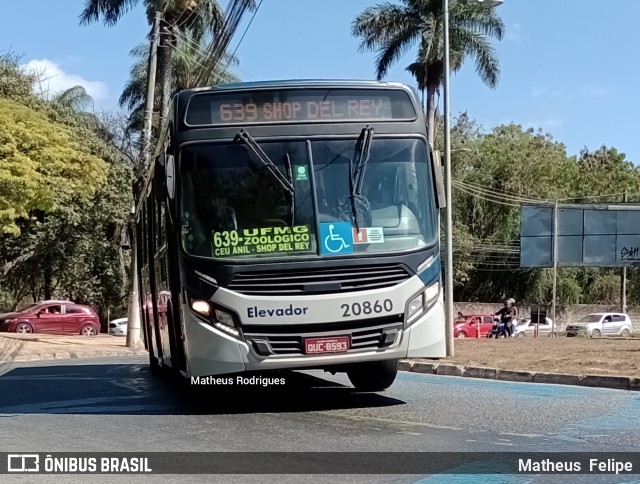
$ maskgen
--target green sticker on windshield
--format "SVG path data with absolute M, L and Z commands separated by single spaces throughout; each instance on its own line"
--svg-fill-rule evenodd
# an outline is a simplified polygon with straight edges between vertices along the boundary
M 307 252 L 315 250 L 311 243 L 313 235 L 309 225 L 297 225 L 292 227 L 287 226 L 281 227 L 263 227 L 259 228 L 213 232 L 212 239 L 213 253 L 215 257 L 222 257 L 263 254 L 298 252 Z
M 307 167 L 303 165 L 298 165 L 300 166 L 295 166 L 295 180 L 298 181 L 304 180 L 304 181 L 308 180 L 308 178 Z

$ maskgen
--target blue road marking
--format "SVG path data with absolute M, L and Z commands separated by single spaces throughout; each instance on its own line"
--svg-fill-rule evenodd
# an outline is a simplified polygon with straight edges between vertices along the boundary
M 522 382 L 515 382 L 476 378 L 469 378 L 405 372 L 398 373 L 398 380 L 402 380 L 430 385 L 437 385 L 448 386 L 455 385 L 465 387 L 485 389 L 489 387 L 495 391 L 503 390 L 504 392 L 508 392 L 511 398 L 524 399 L 540 398 L 573 399 L 585 397 L 599 391 L 621 392 L 624 390 L 598 389 L 590 387 L 584 387 L 564 385 L 557 385 Z M 512 391 L 517 385 L 517 392 Z
M 532 476 L 520 476 L 507 473 L 511 471 L 504 463 L 496 462 L 474 462 L 452 468 L 448 474 L 435 474 L 415 482 L 413 484 L 466 484 L 470 483 L 479 484 L 526 484 L 533 481 Z

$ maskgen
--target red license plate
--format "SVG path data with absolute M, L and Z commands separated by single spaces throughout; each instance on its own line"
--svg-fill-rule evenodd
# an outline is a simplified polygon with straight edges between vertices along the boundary
M 321 338 L 308 338 L 304 340 L 305 348 L 305 354 L 339 353 L 348 351 L 350 340 L 348 336 L 337 336 L 339 337 Z

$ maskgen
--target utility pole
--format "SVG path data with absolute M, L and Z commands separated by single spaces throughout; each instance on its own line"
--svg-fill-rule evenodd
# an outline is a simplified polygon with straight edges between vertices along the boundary
M 177 28 L 174 26 L 163 26 L 161 30 L 159 47 L 161 50 L 160 54 L 161 56 L 159 68 L 160 94 L 159 93 L 160 103 L 159 130 L 162 130 L 168 114 L 172 93 L 172 71 L 173 67 L 172 60 L 172 55 L 175 42 L 177 42 L 176 38 Z M 166 24 L 163 18 L 161 23 Z
M 445 307 L 445 328 L 446 356 L 454 356 L 453 301 L 453 259 L 452 252 L 453 246 L 452 231 L 453 227 L 452 216 L 452 178 L 450 132 L 450 99 L 449 76 L 450 63 L 449 52 L 449 0 L 443 0 L 443 26 L 444 48 L 444 81 L 443 85 L 444 93 L 444 122 L 445 186 L 446 205 L 445 210 L 445 223 L 446 227 L 445 238 L 445 282 L 444 287 L 445 295 L 444 299 Z
M 156 79 L 157 54 L 160 30 L 160 25 L 162 13 L 156 12 L 152 31 L 147 78 L 147 93 L 145 103 L 145 113 L 141 161 L 142 167 L 137 177 L 143 176 L 149 164 L 151 156 L 151 138 Z M 128 305 L 127 347 L 136 348 L 142 345 L 141 331 L 138 271 L 138 247 L 136 233 L 136 223 L 134 217 L 136 209 L 136 195 L 134 192 L 134 198 L 131 210 L 132 219 L 131 224 L 131 271 L 132 285 Z
M 625 313 L 627 308 L 626 299 L 627 272 L 627 267 L 622 267 L 621 275 L 620 298 L 620 312 Z M 628 202 L 628 195 L 626 189 L 623 196 L 623 202 Z
M 553 211 L 553 248 L 552 246 L 553 254 L 553 276 L 552 299 L 552 325 L 551 332 L 549 336 L 553 337 L 556 331 L 556 308 L 557 286 L 557 277 L 558 255 L 558 201 L 556 198 Z
M 157 55 L 160 36 L 160 27 L 162 16 L 161 12 L 156 12 L 155 15 L 153 28 L 150 48 L 149 63 L 147 77 L 147 90 L 145 104 L 145 112 L 143 138 L 143 150 L 142 157 L 144 161 L 144 167 L 146 168 L 149 162 L 151 149 L 151 142 L 152 124 L 156 82 L 157 60 Z

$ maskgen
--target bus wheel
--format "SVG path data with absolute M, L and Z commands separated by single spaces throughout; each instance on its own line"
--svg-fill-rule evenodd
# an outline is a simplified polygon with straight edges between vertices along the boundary
M 381 391 L 386 389 L 394 383 L 398 370 L 398 360 L 386 360 L 367 363 L 353 364 L 347 371 L 347 376 L 356 389 L 360 391 L 373 392 Z

